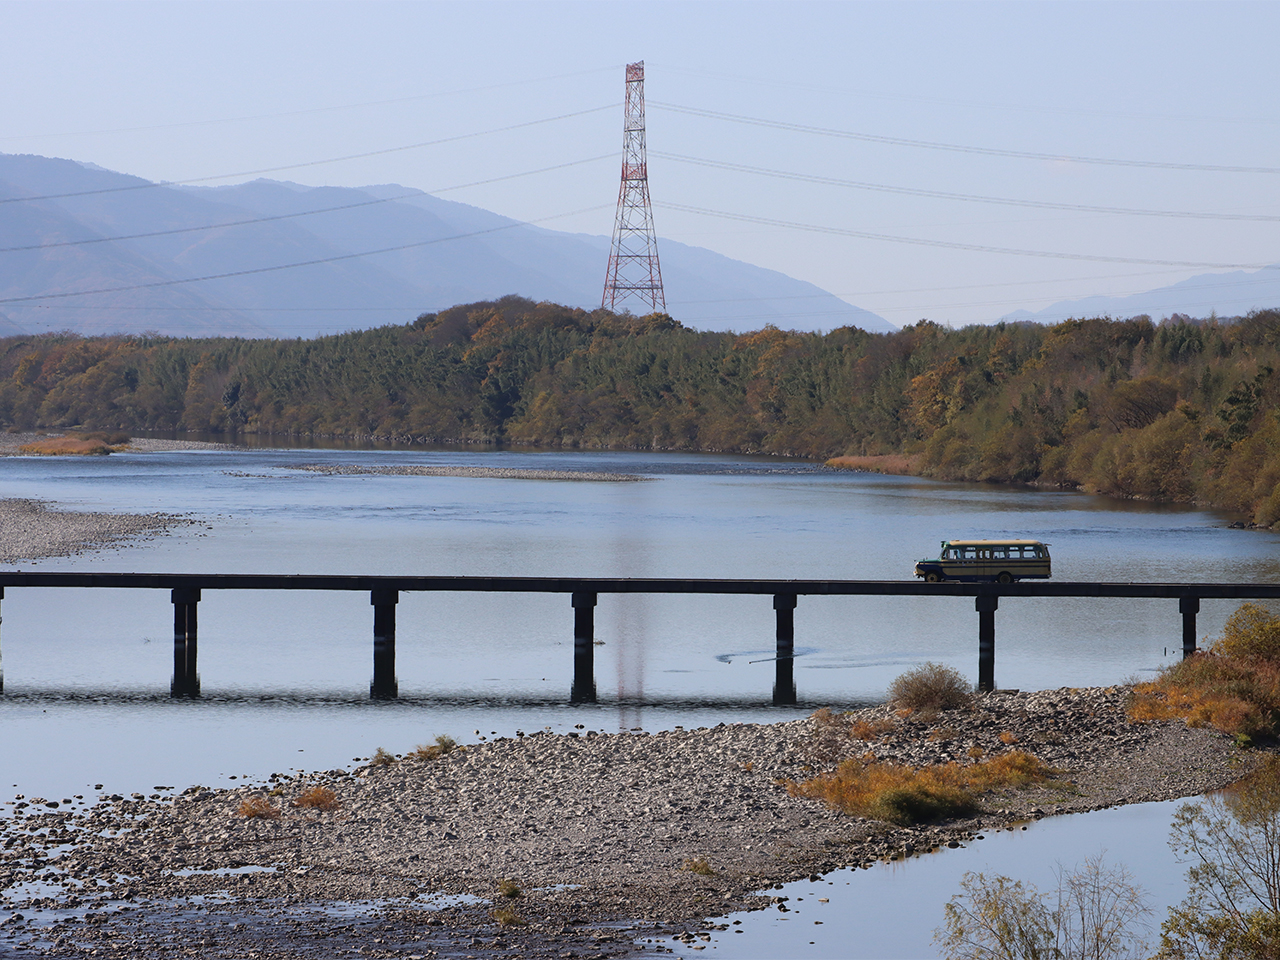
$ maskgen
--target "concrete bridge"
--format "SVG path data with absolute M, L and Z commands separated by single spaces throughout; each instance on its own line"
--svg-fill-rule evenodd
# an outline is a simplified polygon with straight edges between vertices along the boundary
M 653 594 L 772 595 L 775 613 L 776 665 L 773 701 L 777 706 L 796 703 L 794 675 L 794 612 L 802 596 L 843 596 L 973 597 L 977 614 L 978 689 L 994 689 L 995 617 L 1001 600 L 1034 597 L 1129 599 L 1177 602 L 1182 621 L 1181 639 L 1184 658 L 1196 651 L 1196 619 L 1202 599 L 1280 599 L 1280 584 L 1214 583 L 1022 582 L 1014 584 L 902 581 L 704 579 L 368 576 L 221 574 L 68 573 L 0 571 L 0 601 L 8 589 L 75 588 L 169 589 L 174 610 L 174 668 L 171 694 L 175 697 L 199 697 L 197 611 L 203 590 L 340 591 L 368 594 L 373 610 L 373 677 L 369 694 L 376 699 L 396 698 L 398 690 L 395 668 L 396 606 L 401 592 L 553 593 L 569 595 L 573 614 L 574 666 L 570 702 L 595 703 L 594 656 L 594 610 L 599 594 L 643 593 Z M 0 666 L 0 689 L 3 693 L 3 674 Z

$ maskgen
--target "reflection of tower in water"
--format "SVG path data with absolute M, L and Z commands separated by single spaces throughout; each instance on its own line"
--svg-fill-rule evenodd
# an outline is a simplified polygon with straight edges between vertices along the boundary
M 621 594 L 615 599 L 618 617 L 615 650 L 617 677 L 617 693 L 619 704 L 619 728 L 622 732 L 642 725 L 642 707 L 647 659 L 647 607 L 650 599 L 647 595 Z
M 621 593 L 611 596 L 610 608 L 614 619 L 612 630 L 619 710 L 619 730 L 624 731 L 641 726 L 647 662 L 649 604 L 653 601 L 649 595 Z M 650 575 L 646 561 L 652 552 L 641 527 L 625 524 L 615 531 L 614 550 L 614 568 L 620 577 L 641 577 Z M 627 485 L 640 488 L 643 484 Z

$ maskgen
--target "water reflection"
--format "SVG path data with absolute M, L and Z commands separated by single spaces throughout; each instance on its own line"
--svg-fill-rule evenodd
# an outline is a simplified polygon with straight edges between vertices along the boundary
M 1043 890 L 1056 886 L 1055 867 L 1073 868 L 1085 858 L 1102 854 L 1109 865 L 1124 864 L 1146 890 L 1157 921 L 1187 892 L 1182 868 L 1168 845 L 1170 823 L 1181 801 L 1124 806 L 1094 813 L 1048 818 L 1029 825 L 1025 831 L 987 833 L 963 849 L 942 851 L 872 868 L 836 871 L 816 881 L 798 881 L 767 893 L 788 898 L 785 913 L 774 909 L 736 914 L 716 919 L 731 929 L 713 934 L 704 954 L 726 960 L 770 960 L 780 956 L 838 960 L 914 960 L 940 956 L 931 935 L 943 922 L 942 905 L 960 890 L 960 880 L 968 870 L 1028 881 Z

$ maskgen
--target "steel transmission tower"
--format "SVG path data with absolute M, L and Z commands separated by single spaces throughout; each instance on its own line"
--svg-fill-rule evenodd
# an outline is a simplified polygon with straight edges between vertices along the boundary
M 623 154 L 620 193 L 602 302 L 603 307 L 616 311 L 631 297 L 639 298 L 652 311 L 666 310 L 647 177 L 644 96 L 644 63 L 627 64 Z

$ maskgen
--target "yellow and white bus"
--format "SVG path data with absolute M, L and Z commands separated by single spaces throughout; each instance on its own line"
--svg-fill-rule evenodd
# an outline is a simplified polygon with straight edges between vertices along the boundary
M 915 576 L 924 578 L 927 582 L 956 581 L 991 581 L 1008 584 L 1021 579 L 1048 579 L 1051 575 L 1051 562 L 1047 544 L 1034 540 L 942 540 L 939 558 L 918 561 L 915 566 Z

